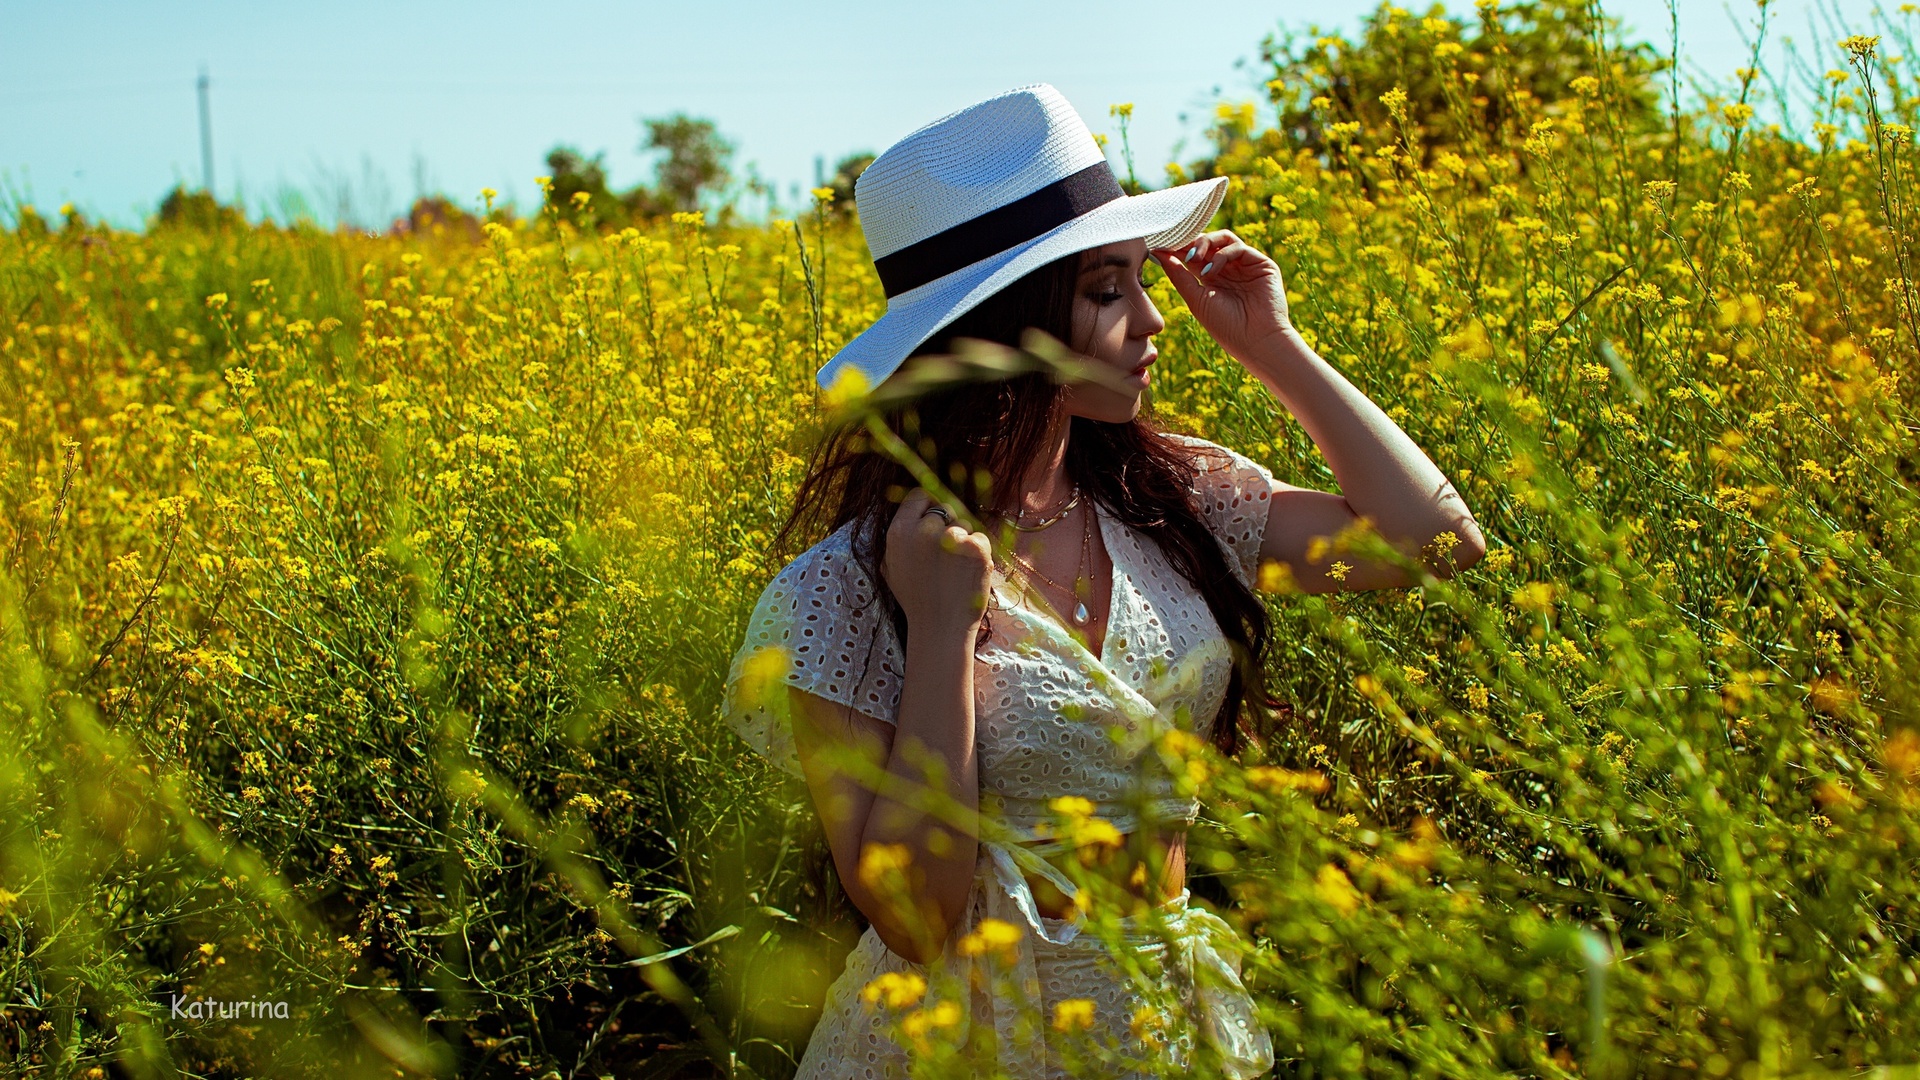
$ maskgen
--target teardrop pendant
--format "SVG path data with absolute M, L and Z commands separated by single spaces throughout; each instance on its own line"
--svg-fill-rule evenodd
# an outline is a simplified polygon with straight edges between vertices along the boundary
M 1077 602 L 1073 612 L 1073 618 L 1076 623 L 1084 623 L 1089 619 L 1090 615 L 1088 608 L 1084 602 Z

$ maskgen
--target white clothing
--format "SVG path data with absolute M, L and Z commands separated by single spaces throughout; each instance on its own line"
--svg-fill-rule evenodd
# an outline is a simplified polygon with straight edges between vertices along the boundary
M 1092 963 L 1099 945 L 1078 938 L 1077 924 L 1041 917 L 1022 871 L 1047 876 L 1071 896 L 1073 884 L 1020 843 L 1056 818 L 1048 804 L 1059 796 L 1081 796 L 1121 832 L 1197 816 L 1198 800 L 1179 797 L 1153 746 L 1170 727 L 1181 727 L 1205 739 L 1224 699 L 1232 667 L 1228 644 L 1203 597 L 1174 569 L 1156 544 L 1096 510 L 1100 534 L 1113 563 L 1110 614 L 1098 657 L 1054 621 L 1021 603 L 1015 590 L 995 579 L 991 637 L 977 650 L 974 676 L 977 755 L 984 829 L 974 896 L 965 923 L 949 937 L 944 971 L 966 967 L 953 944 L 986 917 L 1022 928 L 1015 974 L 1039 991 L 1045 1007 L 1074 996 L 1096 1001 L 1096 1024 L 1124 1040 L 1135 994 L 1122 978 Z M 786 683 L 893 724 L 905 659 L 877 591 L 854 556 L 850 522 L 792 561 L 763 591 L 730 671 L 724 709 L 747 742 L 796 776 L 800 771 L 776 670 Z M 924 970 L 891 953 L 869 927 L 829 994 L 827 1009 L 801 1064 L 800 1077 L 905 1077 L 909 1057 L 883 1033 L 887 1018 L 858 997 L 863 986 L 884 971 Z M 1272 1064 L 1270 1045 L 1239 982 L 1231 932 L 1218 918 L 1180 901 L 1177 967 L 1213 969 L 1201 994 L 1200 1027 L 1234 1075 L 1255 1076 Z M 1250 586 L 1256 579 L 1273 478 L 1265 468 L 1235 451 L 1201 439 L 1178 437 L 1196 452 L 1195 506 L 1223 547 L 1232 572 Z M 1015 1077 L 1058 1075 L 1051 1054 L 1017 1054 L 1004 1037 L 1013 1018 L 991 1000 L 994 1026 L 1003 1032 L 1000 1065 Z

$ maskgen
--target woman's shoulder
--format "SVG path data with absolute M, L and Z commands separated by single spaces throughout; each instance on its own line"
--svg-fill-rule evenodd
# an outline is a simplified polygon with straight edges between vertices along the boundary
M 1193 488 L 1195 509 L 1232 558 L 1232 567 L 1241 580 L 1250 584 L 1257 578 L 1259 553 L 1264 536 L 1275 481 L 1269 470 L 1248 456 L 1222 444 L 1198 437 L 1168 432 L 1167 437 L 1190 452 L 1195 469 Z
M 1183 433 L 1168 431 L 1162 433 L 1165 438 L 1188 451 L 1191 459 L 1201 473 L 1214 472 L 1241 471 L 1249 468 L 1260 469 L 1259 464 L 1246 455 L 1225 445 L 1201 437 Z
M 794 558 L 764 586 L 729 671 L 724 710 L 746 742 L 795 775 L 800 772 L 786 713 L 770 692 L 780 684 L 789 685 L 890 723 L 898 702 L 903 663 L 876 587 L 856 554 L 855 530 L 849 522 Z
M 786 563 L 763 588 L 756 609 L 762 617 L 776 611 L 815 618 L 831 617 L 836 622 L 864 623 L 874 618 L 879 609 L 879 591 L 862 555 L 855 522 L 846 522 Z
M 870 586 L 865 566 L 857 550 L 855 522 L 849 521 L 837 527 L 826 536 L 788 561 L 775 575 L 768 585 L 781 584 L 791 586 L 804 581 L 846 581 Z

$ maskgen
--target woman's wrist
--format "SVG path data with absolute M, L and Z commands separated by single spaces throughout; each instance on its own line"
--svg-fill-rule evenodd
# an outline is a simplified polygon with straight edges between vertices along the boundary
M 985 612 L 984 604 L 971 614 L 964 609 L 935 607 L 906 613 L 911 640 L 928 636 L 935 641 L 953 641 L 964 640 L 970 647 Z
M 1278 326 L 1252 345 L 1244 356 L 1237 357 L 1245 367 L 1271 384 L 1284 378 L 1288 369 L 1317 356 L 1291 320 L 1283 320 Z

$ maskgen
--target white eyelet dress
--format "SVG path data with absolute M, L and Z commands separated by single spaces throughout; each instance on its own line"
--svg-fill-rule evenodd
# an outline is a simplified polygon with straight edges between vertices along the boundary
M 1091 1032 L 1149 1056 L 1133 1034 L 1142 998 L 1135 985 L 1104 962 L 1108 949 L 1072 921 L 1041 917 L 1023 871 L 1046 876 L 1071 897 L 1074 885 L 1021 842 L 1058 819 L 1048 805 L 1060 796 L 1081 796 L 1122 834 L 1159 821 L 1194 820 L 1198 801 L 1177 797 L 1152 747 L 1169 726 L 1183 725 L 1204 740 L 1224 698 L 1232 666 L 1227 642 L 1202 597 L 1174 570 L 1156 544 L 1096 511 L 1113 570 L 1110 613 L 1100 656 L 996 583 L 991 638 L 977 651 L 974 678 L 980 809 L 987 820 L 969 913 L 932 966 L 915 965 L 892 953 L 870 927 L 850 954 L 799 1066 L 798 1080 L 906 1078 L 913 1057 L 888 1034 L 896 1017 L 861 996 L 864 988 L 887 973 L 957 976 L 960 1015 L 944 1015 L 948 1031 L 983 1022 L 994 1027 L 997 1069 L 1014 1078 L 1042 1080 L 1068 1075 L 1050 1022 L 1060 1002 L 1092 1002 Z M 801 771 L 785 713 L 771 693 L 792 685 L 892 724 L 899 700 L 904 656 L 875 589 L 853 554 L 850 523 L 794 559 L 763 591 L 730 670 L 724 706 L 730 722 L 750 745 L 796 776 Z M 1238 938 L 1227 924 L 1183 896 L 1121 924 L 1129 947 L 1179 977 L 1194 1030 L 1176 1030 L 1160 1054 L 1177 1065 L 1190 1054 L 1195 1035 L 1208 1044 L 1225 1075 L 1239 1079 L 1264 1074 L 1273 1062 L 1269 1039 L 1239 978 Z M 1204 440 L 1177 436 L 1196 453 L 1195 505 L 1222 545 L 1234 574 L 1253 583 L 1274 480 L 1266 469 L 1237 452 Z M 1004 952 L 1020 994 L 995 993 L 956 943 L 989 918 L 1019 929 L 1018 941 Z

